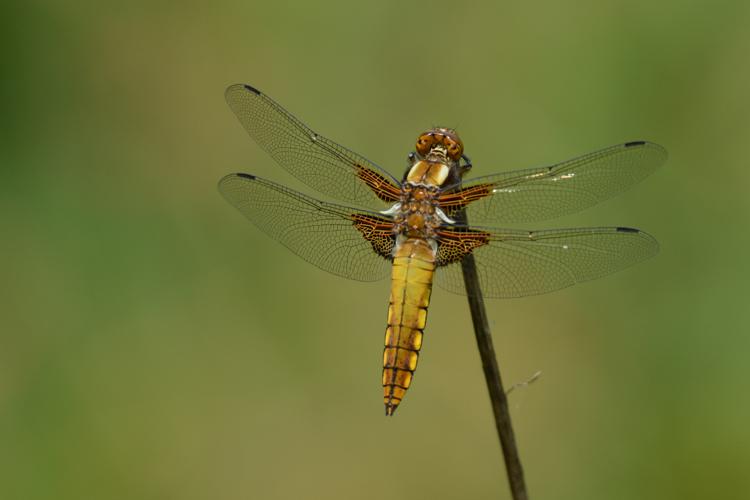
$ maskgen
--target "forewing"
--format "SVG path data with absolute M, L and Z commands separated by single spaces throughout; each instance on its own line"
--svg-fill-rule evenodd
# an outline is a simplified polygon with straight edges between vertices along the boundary
M 397 182 L 390 174 L 363 157 L 313 131 L 268 96 L 248 85 L 237 84 L 229 87 L 225 94 L 228 104 L 250 136 L 280 165 L 313 189 L 338 199 L 363 206 L 381 208 L 396 201 L 400 193 Z
M 384 277 L 389 273 L 391 252 L 394 244 L 393 223 L 379 214 L 320 201 L 275 183 L 247 174 L 229 174 L 219 182 L 219 190 L 226 199 L 262 230 L 308 262 L 326 271 L 342 277 L 363 281 L 374 281 Z
M 466 206 L 469 221 L 480 224 L 505 223 L 524 223 L 540 221 L 576 212 L 605 200 L 625 190 L 650 174 L 667 160 L 667 151 L 657 144 L 641 141 L 635 141 L 611 147 L 551 166 L 508 172 L 476 178 L 465 182 L 460 189 L 442 195 L 439 200 L 442 209 L 450 215 Z
M 545 293 L 570 286 L 576 283 L 593 279 L 618 271 L 655 255 L 658 251 L 658 244 L 655 239 L 646 233 L 636 229 L 617 227 L 536 231 L 525 231 L 482 228 L 468 230 L 454 229 L 440 235 L 442 239 L 457 239 L 462 234 L 470 234 L 472 241 L 483 240 L 481 244 L 474 243 L 470 250 L 474 254 L 482 292 L 486 297 L 499 298 L 512 298 Z M 437 270 L 436 279 L 438 285 L 453 293 L 466 294 L 460 260 L 454 259 Z M 457 249 L 461 245 L 453 242 L 450 246 Z M 439 240 L 441 246 L 445 243 Z

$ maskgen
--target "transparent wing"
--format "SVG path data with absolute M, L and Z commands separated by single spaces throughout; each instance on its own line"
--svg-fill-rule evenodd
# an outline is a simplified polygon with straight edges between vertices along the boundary
M 236 84 L 227 89 L 225 95 L 228 104 L 250 136 L 280 165 L 313 189 L 338 199 L 363 206 L 380 208 L 395 201 L 399 196 L 398 182 L 388 173 L 365 158 L 316 133 L 265 94 L 248 85 Z
M 536 231 L 523 231 L 482 228 L 466 230 L 469 235 L 480 236 L 486 243 L 473 249 L 482 291 L 486 297 L 501 298 L 519 297 L 545 293 L 570 286 L 576 283 L 593 279 L 621 270 L 656 254 L 659 248 L 656 240 L 646 233 L 636 229 L 617 227 L 606 227 Z M 436 280 L 438 285 L 453 293 L 466 294 L 460 260 L 437 269 Z M 448 236 L 454 240 L 462 236 Z
M 393 223 L 379 214 L 320 201 L 272 182 L 246 174 L 230 174 L 221 179 L 218 186 L 222 195 L 251 221 L 270 236 L 310 263 L 332 274 L 360 281 L 375 281 L 389 274 L 391 252 L 393 244 Z
M 576 212 L 609 198 L 625 190 L 650 174 L 666 160 L 668 154 L 664 148 L 656 144 L 643 141 L 635 141 L 611 147 L 551 166 L 508 172 L 481 177 L 464 182 L 462 188 L 452 193 L 446 193 L 440 197 L 441 208 L 449 213 L 455 213 L 465 205 L 469 220 L 473 223 L 488 224 L 500 222 L 509 223 L 524 223 L 540 221 Z

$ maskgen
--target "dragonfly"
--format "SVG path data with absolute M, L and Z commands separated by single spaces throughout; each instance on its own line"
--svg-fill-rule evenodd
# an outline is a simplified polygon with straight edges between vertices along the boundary
M 667 160 L 666 150 L 657 144 L 640 140 L 620 144 L 549 166 L 496 173 L 463 180 L 473 166 L 455 129 L 434 127 L 419 135 L 400 180 L 368 159 L 314 131 L 263 92 L 248 84 L 235 84 L 225 91 L 227 103 L 251 138 L 282 167 L 311 189 L 342 203 L 324 201 L 246 172 L 223 176 L 218 185 L 220 193 L 252 223 L 306 261 L 329 273 L 353 280 L 374 281 L 390 276 L 391 280 L 383 356 L 382 385 L 386 416 L 393 415 L 412 383 L 422 345 L 433 282 L 450 292 L 467 295 L 460 262 L 468 255 L 474 255 L 482 295 L 492 298 L 512 298 L 546 293 L 615 272 L 656 255 L 659 243 L 644 231 L 627 227 L 602 227 L 542 230 L 497 229 L 494 224 L 533 223 L 582 210 L 613 196 L 642 180 Z

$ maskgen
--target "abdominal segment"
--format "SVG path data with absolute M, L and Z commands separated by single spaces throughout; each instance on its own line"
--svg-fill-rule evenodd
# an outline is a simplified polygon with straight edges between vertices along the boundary
M 388 311 L 388 323 L 385 336 L 383 382 L 386 415 L 392 415 L 404 396 L 410 384 L 417 365 L 418 355 L 421 348 L 435 267 L 435 255 L 427 240 L 420 238 L 408 238 L 398 244 L 393 261 L 390 304 Z

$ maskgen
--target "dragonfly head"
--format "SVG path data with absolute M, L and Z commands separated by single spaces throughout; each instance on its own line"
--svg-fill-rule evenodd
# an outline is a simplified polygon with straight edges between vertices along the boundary
M 457 162 L 461 157 L 463 153 L 463 144 L 455 130 L 449 128 L 437 127 L 425 132 L 418 137 L 416 144 L 416 150 L 421 156 L 426 157 L 432 154 L 439 157 L 443 157 Z

